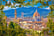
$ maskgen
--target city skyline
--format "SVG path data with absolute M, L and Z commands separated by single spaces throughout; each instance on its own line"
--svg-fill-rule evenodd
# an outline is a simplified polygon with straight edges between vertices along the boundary
M 37 10 L 41 17 L 42 16 L 47 16 L 48 14 L 51 10 L 50 9 L 46 9 L 35 7 L 30 7 L 28 8 L 24 7 L 20 7 L 22 8 L 18 8 L 16 9 L 17 15 L 17 17 L 21 17 L 23 11 L 24 14 L 22 15 L 25 17 L 32 17 L 34 13 L 36 10 L 37 8 Z M 4 12 L 7 17 L 14 17 L 14 15 L 15 9 L 12 9 L 8 10 L 4 11 Z M 9 14 L 8 15 L 8 13 L 9 13 Z

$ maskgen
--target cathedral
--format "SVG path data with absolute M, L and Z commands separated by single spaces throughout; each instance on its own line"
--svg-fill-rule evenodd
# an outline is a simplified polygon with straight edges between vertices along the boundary
M 34 12 L 33 17 L 24 17 L 20 18 L 18 17 L 17 19 L 17 13 L 15 9 L 15 14 L 14 12 L 15 16 L 16 17 L 12 18 L 12 21 L 18 24 L 23 28 L 26 29 L 30 29 L 41 30 L 40 28 L 45 28 L 46 26 L 45 22 L 43 22 L 43 16 L 41 19 L 40 15 L 36 9 L 35 14 Z
M 37 12 L 37 8 L 36 11 L 33 15 L 33 17 L 27 17 L 17 18 L 17 13 L 15 9 L 15 20 L 18 19 L 16 20 L 23 21 L 30 21 L 34 22 L 41 23 L 41 22 L 43 19 L 44 18 L 40 18 L 40 14 Z
M 37 11 L 36 9 L 36 11 L 33 15 L 34 20 L 37 21 L 41 21 L 40 15 Z
M 40 15 L 37 10 L 36 8 L 35 14 L 34 12 L 33 17 L 24 17 L 23 14 L 22 15 L 23 17 L 18 17 L 17 19 L 17 13 L 16 9 L 14 15 L 16 16 L 13 18 L 8 18 L 6 19 L 7 23 L 8 25 L 10 21 L 12 21 L 20 25 L 21 28 L 28 29 L 41 30 L 43 29 L 41 28 L 46 28 L 46 23 L 45 23 L 47 19 L 45 21 L 45 18 L 41 17 L 40 16 Z

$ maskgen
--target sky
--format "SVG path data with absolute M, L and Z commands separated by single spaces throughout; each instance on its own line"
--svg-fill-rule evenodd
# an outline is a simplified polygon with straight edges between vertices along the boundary
M 33 17 L 33 15 L 36 11 L 36 9 L 39 14 L 40 14 L 40 18 L 42 16 L 48 16 L 48 13 L 52 10 L 50 10 L 48 6 L 48 8 L 44 8 L 32 7 L 23 7 L 19 8 L 16 8 L 17 16 L 17 17 L 21 17 L 22 15 L 22 11 L 24 13 L 23 16 L 26 17 Z M 16 9 L 8 9 L 10 10 L 5 10 L 4 12 L 7 17 L 14 17 L 15 15 L 14 16 L 15 10 Z
M 9 10 L 9 9 L 15 9 L 20 7 L 16 7 L 16 8 L 11 8 L 11 6 L 9 7 L 7 6 L 4 7 L 3 11 L 5 11 L 5 10 Z M 34 5 L 34 7 L 39 7 L 39 6 L 42 6 L 42 4 L 39 2 L 39 3 L 37 3 L 37 5 Z M 47 3 L 50 5 L 52 4 L 52 1 L 50 1 Z M 11 2 L 12 6 L 14 1 L 13 0 L 11 0 Z M 3 5 L 5 5 L 5 1 L 2 1 Z M 47 6 L 42 8 L 48 8 L 49 9 L 49 7 Z M 24 7 L 32 7 L 32 6 L 24 6 Z M 15 7 L 16 5 L 21 5 L 16 3 L 16 2 Z M 10 0 L 5 0 L 9 2 Z M 27 3 L 27 1 L 24 1 L 25 3 Z M 30 0 L 28 0 L 30 2 Z M 44 2 L 46 4 L 46 2 Z M 31 0 L 32 1 L 32 0 Z M 23 7 L 23 6 L 22 6 Z
M 23 8 L 23 5 L 20 9 L 19 7 L 13 8 L 12 9 L 10 5 L 10 7 L 6 6 L 4 6 L 3 12 L 4 11 L 6 16 L 9 17 L 14 17 L 14 12 L 16 11 L 14 11 L 16 8 L 17 12 L 17 15 L 18 13 L 17 17 L 21 17 L 21 13 L 24 12 L 24 16 L 31 16 L 32 17 L 36 10 L 37 9 L 41 17 L 42 16 L 47 16 L 50 11 L 50 7 L 47 6 L 42 8 L 36 8 L 43 5 L 39 2 L 40 3 L 36 3 L 38 4 L 33 6 L 35 7 L 29 6 L 24 6 Z M 48 3 L 50 5 L 53 3 L 50 1 Z M 14 1 L 12 0 L 11 0 L 11 1 L 12 6 Z M 5 2 L 6 1 L 3 1 L 3 5 L 5 5 Z M 17 4 L 16 2 L 15 6 L 17 5 L 21 5 L 19 4 Z M 7 1 L 9 2 L 9 0 L 5 0 Z M 23 2 L 28 3 L 26 1 Z M 46 5 L 46 2 L 44 2 L 45 3 Z M 28 0 L 28 1 L 29 1 L 30 0 Z M 29 12 L 30 12 L 30 13 L 29 14 Z M 33 12 L 33 13 L 32 14 L 32 12 Z

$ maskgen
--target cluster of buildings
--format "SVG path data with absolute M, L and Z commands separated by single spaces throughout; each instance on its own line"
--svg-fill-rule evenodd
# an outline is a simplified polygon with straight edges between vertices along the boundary
M 6 20 L 9 25 L 10 20 L 11 21 L 12 21 L 20 25 L 21 28 L 28 29 L 41 30 L 44 28 L 46 28 L 47 25 L 46 24 L 47 20 L 48 22 L 47 18 L 40 17 L 40 15 L 37 11 L 36 9 L 36 11 L 33 15 L 33 17 L 24 17 L 22 16 L 21 18 L 17 18 L 17 13 L 15 9 L 15 18 L 10 18 Z

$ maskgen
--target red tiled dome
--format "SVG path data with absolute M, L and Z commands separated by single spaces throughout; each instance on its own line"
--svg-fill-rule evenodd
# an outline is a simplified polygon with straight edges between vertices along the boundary
M 40 16 L 38 12 L 37 13 L 37 9 L 33 16 L 36 17 L 36 16 Z

